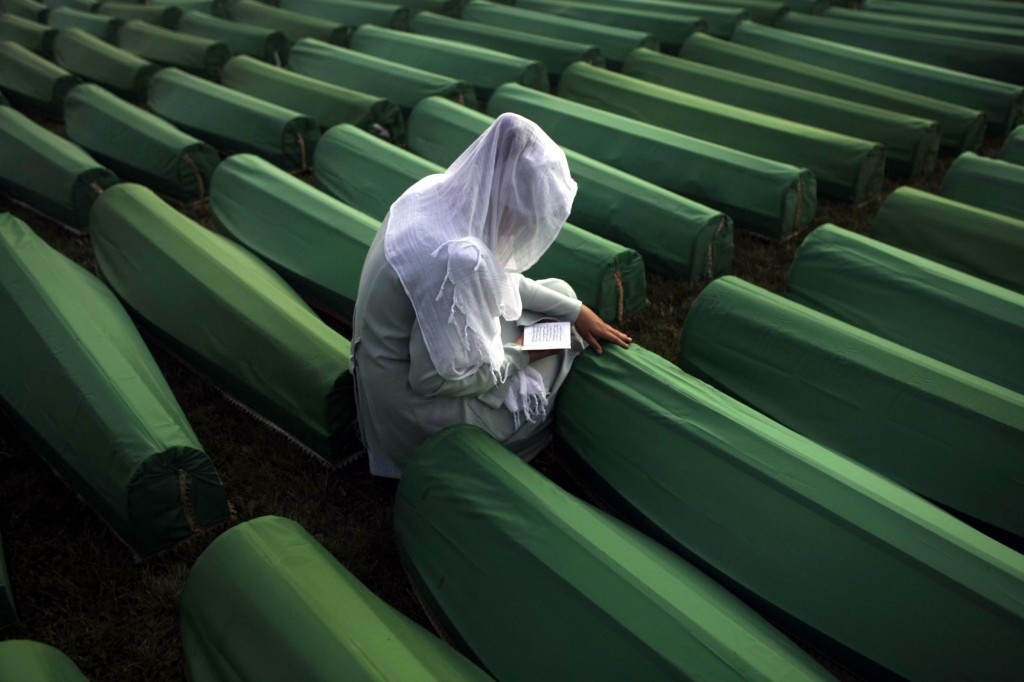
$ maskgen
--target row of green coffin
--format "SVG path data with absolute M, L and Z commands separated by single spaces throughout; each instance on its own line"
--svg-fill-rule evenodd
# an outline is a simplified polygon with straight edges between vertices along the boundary
M 1006 138 L 1000 153 L 1000 159 L 1012 163 L 1019 165 L 1024 165 L 1024 126 L 1017 126 Z
M 1019 220 L 1024 220 L 1024 167 L 1007 161 L 994 159 L 967 152 L 958 157 L 946 174 L 939 192 L 944 197 Z
M 876 12 L 889 12 L 911 16 L 931 16 L 958 19 L 966 22 L 985 23 L 1000 25 L 1024 25 L 1024 13 L 1021 8 L 1013 3 L 1006 3 L 996 0 L 939 0 L 924 2 L 917 0 L 865 0 L 863 8 Z
M 967 21 L 953 21 L 936 18 L 915 17 L 884 12 L 856 11 L 844 8 L 831 8 L 824 13 L 826 17 L 862 23 L 869 26 L 883 26 L 984 41 L 1001 42 L 1021 45 L 1024 41 L 1024 24 L 1014 27 L 1009 19 L 1004 26 L 985 25 Z

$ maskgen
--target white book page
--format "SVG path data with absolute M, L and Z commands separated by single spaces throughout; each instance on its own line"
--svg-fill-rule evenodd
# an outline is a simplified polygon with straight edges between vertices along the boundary
M 530 350 L 569 349 L 571 345 L 570 322 L 544 322 L 525 327 L 524 332 L 523 349 Z

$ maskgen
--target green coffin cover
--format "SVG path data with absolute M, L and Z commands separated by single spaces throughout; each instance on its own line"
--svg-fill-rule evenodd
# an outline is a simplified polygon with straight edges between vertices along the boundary
M 787 293 L 789 299 L 1024 395 L 1024 295 L 892 246 L 828 224 L 815 230 L 802 244 L 790 271 Z
M 6 14 L 23 18 L 39 23 L 45 23 L 47 16 L 50 11 L 50 7 L 40 2 L 33 0 L 0 0 L 0 11 Z
M 982 112 L 887 86 L 753 48 L 696 33 L 686 41 L 679 55 L 687 60 L 731 71 L 775 84 L 779 93 L 787 93 L 793 88 L 905 114 L 914 117 L 938 122 L 941 134 L 941 147 L 958 151 L 979 148 L 985 131 L 985 118 Z M 632 75 L 644 78 L 654 74 L 654 60 L 636 57 L 633 69 L 643 71 Z M 900 151 L 887 147 L 888 158 L 892 166 Z M 723 84 L 722 91 L 730 92 Z
M 1024 27 L 1018 28 L 988 26 L 962 21 L 912 17 L 868 11 L 852 10 L 844 8 L 832 8 L 825 12 L 825 17 L 847 21 L 853 21 L 870 26 L 883 26 L 968 39 L 1020 45 L 1024 44 Z
M 701 0 L 699 4 L 706 5 L 741 8 L 745 10 L 750 20 L 769 25 L 777 25 L 780 18 L 790 11 L 790 2 L 777 2 L 770 0 Z
M 21 108 L 34 109 L 57 118 L 63 117 L 64 98 L 68 91 L 78 83 L 78 78 L 66 70 L 19 44 L 11 41 L 0 41 L 0 90 L 9 98 L 12 105 Z
M 143 5 L 130 2 L 103 2 L 96 11 L 100 14 L 117 17 L 125 21 L 141 21 L 170 29 L 175 29 L 183 14 L 182 10 L 176 6 L 168 5 L 147 4 Z
M 91 12 L 95 12 L 100 4 L 99 0 L 44 0 L 44 2 L 52 8 L 65 7 L 69 7 L 83 11 Z
M 55 42 L 55 61 L 61 66 L 87 80 L 101 85 L 120 97 L 136 102 L 145 101 L 149 82 L 160 67 L 123 49 L 114 46 L 79 29 L 62 29 Z
M 253 155 L 241 154 L 233 156 L 220 165 L 214 177 L 210 206 L 218 230 L 234 239 L 264 260 L 317 309 L 336 319 L 351 322 L 363 263 L 380 225 L 380 219 L 370 217 Z
M 865 679 L 939 680 L 959 676 L 995 680 L 1024 663 L 1024 557 L 985 536 L 886 478 L 785 428 L 635 345 L 579 357 L 558 397 L 555 427 L 566 448 L 564 460 L 584 483 L 626 519 L 700 567 L 766 615 L 775 618 L 808 643 L 846 663 Z
M 409 29 L 409 8 L 403 5 L 368 2 L 364 0 L 277 0 L 281 9 L 327 20 L 340 22 L 354 29 L 365 24 L 372 24 L 404 31 Z
M 677 0 L 596 0 L 593 4 L 617 8 L 636 9 L 677 16 L 682 15 L 688 18 L 696 18 L 706 23 L 708 33 L 726 39 L 730 37 L 740 21 L 750 18 L 750 13 L 737 5 L 729 7 L 712 4 L 681 2 Z
M 228 518 L 227 498 L 222 483 L 151 355 L 121 304 L 101 281 L 50 247 L 26 225 L 9 214 L 0 214 L 0 315 L 5 321 L 2 337 L 9 351 L 0 356 L 0 401 L 49 464 L 84 499 L 95 508 L 116 533 L 139 554 L 151 554 Z
M 361 52 L 472 83 L 479 99 L 486 100 L 502 83 L 513 82 L 547 92 L 550 88 L 547 70 L 541 62 L 489 49 L 422 35 L 416 35 L 371 25 L 364 25 L 354 32 L 351 42 L 352 49 Z
M 396 536 L 406 571 L 435 621 L 497 679 L 505 681 L 534 680 L 815 680 L 829 677 L 808 655 L 704 574 L 621 521 L 577 499 L 498 444 L 483 429 L 459 424 L 434 435 L 418 449 L 399 484 L 394 511 Z
M 87 229 L 90 208 L 99 194 L 117 182 L 117 177 L 75 144 L 35 123 L 11 107 L 1 107 L 0 112 L 0 190 L 73 229 L 83 231 Z
M 374 137 L 350 125 L 342 125 L 331 129 L 324 136 L 316 156 L 316 182 L 332 196 L 381 221 L 393 203 L 409 187 L 427 175 L 444 172 L 445 168 L 422 159 L 409 152 Z M 537 263 L 525 274 L 536 279 L 556 277 L 566 280 L 575 290 L 576 296 L 606 320 L 619 319 L 641 310 L 646 302 L 646 285 L 643 261 L 638 253 L 567 223 L 555 241 Z
M 816 211 L 816 186 L 813 174 L 808 170 L 773 161 L 663 129 L 659 127 L 509 83 L 499 89 L 488 104 L 488 113 L 495 115 L 510 111 L 523 115 L 538 123 L 559 144 L 728 214 L 738 225 L 775 238 L 785 237 L 808 226 Z
M 947 173 L 939 192 L 943 197 L 1014 218 L 1018 220 L 1024 220 L 1024 167 L 1008 162 L 977 155 L 971 152 L 965 152 L 956 159 Z
M 871 228 L 871 237 L 1024 294 L 1024 269 L 1020 264 L 1024 259 L 1024 221 L 908 187 L 901 187 L 892 193 L 882 205 Z
M 860 5 L 865 9 L 870 10 L 872 14 L 900 15 L 934 20 L 951 21 L 964 25 L 970 24 L 995 26 L 1018 29 L 1024 29 L 1024 16 L 1016 17 L 999 13 L 931 4 L 918 4 L 913 2 L 890 0 L 864 0 Z M 1000 7 L 1011 7 L 1012 3 L 999 2 Z
M 927 5 L 930 10 L 934 5 L 941 8 L 948 7 L 975 12 L 1004 14 L 1009 17 L 1020 18 L 1024 15 L 1024 8 L 1019 3 L 995 0 L 991 1 L 981 0 L 904 0 L 904 2 Z
M 303 38 L 312 38 L 339 45 L 347 45 L 352 28 L 341 23 L 320 19 L 270 6 L 254 0 L 242 0 L 232 5 L 230 11 L 230 18 L 245 24 L 282 31 L 292 44 Z
M 228 46 L 234 55 L 248 55 L 272 63 L 283 63 L 287 61 L 289 41 L 283 32 L 275 29 L 252 26 L 215 17 L 199 11 L 187 11 L 178 24 L 177 30 L 183 33 L 222 42 Z
M 172 68 L 164 68 L 152 79 L 149 90 L 148 103 L 153 112 L 185 131 L 202 139 L 222 151 L 256 153 L 288 170 L 308 168 L 320 134 L 318 122 L 296 111 L 276 105 Z
M 57 29 L 9 13 L 0 13 L 0 41 L 12 41 L 48 58 L 53 54 L 55 41 L 58 33 Z
M 766 158 L 808 169 L 816 175 L 818 192 L 837 199 L 859 203 L 872 199 L 882 190 L 885 165 L 885 148 L 878 142 L 843 135 L 709 99 L 584 64 L 575 64 L 565 71 L 558 84 L 558 94 L 570 100 L 622 115 L 669 130 Z
M 779 29 L 746 22 L 736 30 L 733 40 L 743 45 L 885 85 L 983 111 L 993 132 L 1000 134 L 1012 129 L 1020 119 L 1024 89 L 1019 85 L 997 81 L 916 61 Z
M 474 680 L 481 682 L 491 679 L 461 655 L 372 593 L 298 523 L 281 517 L 263 516 L 231 528 L 212 542 L 192 567 L 181 598 L 181 633 L 189 679 L 193 682 L 244 680 L 251 682 L 278 682 L 289 679 L 313 682 L 344 680 L 396 680 L 450 682 Z
M 383 97 L 400 107 L 405 115 L 424 98 L 437 95 L 448 98 L 473 108 L 478 107 L 474 87 L 467 82 L 351 50 L 338 47 L 313 39 L 303 39 L 294 45 L 289 58 L 288 68 L 298 73 L 353 90 Z
M 1018 126 L 1007 136 L 999 154 L 999 158 L 1003 161 L 1020 165 L 1024 165 L 1024 126 Z
M 59 650 L 46 644 L 28 640 L 8 640 L 0 643 L 0 679 L 25 682 L 88 682 L 88 678 L 83 675 L 74 662 Z
M 484 0 L 471 0 L 462 12 L 462 17 L 468 21 L 529 33 L 535 35 L 597 46 L 611 67 L 618 68 L 629 52 L 638 47 L 659 49 L 659 42 L 652 33 L 639 31 L 572 19 Z
M 623 66 L 623 73 L 632 77 L 733 106 L 862 139 L 878 141 L 884 145 L 887 168 L 915 178 L 928 173 L 934 168 L 939 148 L 940 132 L 936 122 L 830 96 L 816 91 L 806 90 L 639 48 L 632 53 Z M 819 187 L 823 181 L 819 174 Z
M 553 79 L 557 79 L 567 66 L 577 61 L 583 61 L 604 67 L 605 61 L 599 48 L 592 44 L 586 44 L 532 34 L 503 27 L 491 26 L 444 16 L 424 11 L 411 20 L 411 30 L 416 33 L 492 49 L 541 62 Z
M 350 451 L 354 408 L 349 371 L 349 341 L 326 326 L 286 283 L 258 258 L 230 240 L 204 228 L 170 207 L 144 186 L 123 183 L 104 193 L 93 209 L 93 246 L 102 276 L 126 304 L 166 346 L 244 406 L 328 461 L 336 461 Z
M 124 22 L 119 18 L 78 10 L 68 7 L 60 7 L 52 10 L 47 16 L 47 24 L 58 29 L 78 28 L 110 43 L 116 42 L 118 33 Z
M 1024 546 L 1024 517 L 1020 513 L 1024 492 L 1024 396 L 730 276 L 712 282 L 693 303 L 684 322 L 679 358 L 683 368 L 714 383 L 771 418 L 816 441 L 969 518 L 1019 548 Z
M 579 186 L 569 219 L 573 223 L 593 233 L 635 250 L 642 255 L 647 270 L 692 281 L 699 281 L 728 271 L 731 267 L 733 250 L 731 221 L 726 215 L 570 150 L 565 150 L 572 176 Z M 493 121 L 491 117 L 437 97 L 424 100 L 415 108 L 409 120 L 409 147 L 413 152 L 443 167 L 449 166 Z
M 126 181 L 141 183 L 162 194 L 187 202 L 199 200 L 207 195 L 212 174 L 220 159 L 216 151 L 209 145 L 179 130 L 154 114 L 118 98 L 97 85 L 84 84 L 75 88 L 66 99 L 66 135 Z
M 0 541 L 0 630 L 17 622 L 17 615 L 14 606 L 11 588 L 4 559 L 2 541 Z M 0 220 L 4 219 L 0 216 Z
M 165 66 L 176 67 L 208 79 L 217 80 L 224 65 L 231 56 L 231 49 L 224 43 L 163 28 L 146 22 L 134 20 L 126 23 L 120 32 L 119 45 L 126 50 L 155 63 Z
M 314 78 L 273 66 L 247 56 L 235 56 L 228 62 L 222 74 L 221 81 L 225 86 L 278 105 L 288 107 L 316 120 L 323 129 L 342 123 L 349 123 L 396 143 L 403 143 L 405 139 L 405 122 L 400 109 L 386 99 L 324 82 Z
M 226 0 L 148 0 L 151 5 L 164 5 L 177 7 L 184 12 L 199 12 L 220 17 L 227 17 L 227 4 Z

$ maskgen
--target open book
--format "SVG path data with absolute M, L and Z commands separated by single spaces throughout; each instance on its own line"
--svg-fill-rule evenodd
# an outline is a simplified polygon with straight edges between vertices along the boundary
M 571 322 L 564 322 L 555 321 L 551 322 L 542 322 L 524 327 L 523 348 L 529 350 L 569 349 L 571 345 Z

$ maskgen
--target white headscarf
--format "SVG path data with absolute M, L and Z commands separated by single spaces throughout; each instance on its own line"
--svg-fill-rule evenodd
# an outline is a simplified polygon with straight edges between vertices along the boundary
M 516 321 L 522 313 L 518 274 L 535 264 L 555 239 L 568 216 L 577 187 L 570 175 L 564 152 L 534 123 L 515 114 L 502 114 L 443 174 L 428 176 L 409 188 L 391 207 L 385 222 L 385 252 L 388 263 L 395 269 L 414 308 L 430 357 L 440 376 L 449 380 L 463 379 L 487 364 L 501 381 L 507 377 L 499 318 Z

